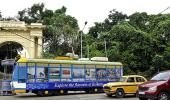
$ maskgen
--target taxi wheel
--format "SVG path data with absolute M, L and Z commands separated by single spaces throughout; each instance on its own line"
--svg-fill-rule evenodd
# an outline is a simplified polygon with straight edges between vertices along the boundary
M 169 100 L 170 98 L 168 93 L 166 92 L 161 92 L 158 96 L 158 100 Z
M 126 95 L 125 94 L 123 89 L 117 89 L 116 94 L 115 94 L 117 98 L 122 98 Z

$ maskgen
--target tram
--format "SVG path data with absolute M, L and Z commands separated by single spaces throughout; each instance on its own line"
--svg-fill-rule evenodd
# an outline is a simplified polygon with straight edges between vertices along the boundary
M 11 84 L 12 89 L 14 94 L 26 93 L 31 92 L 36 94 L 40 96 L 49 95 L 54 95 L 67 94 L 69 90 L 70 91 L 84 91 L 87 93 L 97 92 L 101 92 L 103 84 L 110 82 L 118 81 L 123 74 L 123 68 L 122 63 L 118 62 L 100 61 L 89 61 L 69 60 L 65 60 L 45 59 L 34 59 L 20 58 L 16 63 L 13 72 Z

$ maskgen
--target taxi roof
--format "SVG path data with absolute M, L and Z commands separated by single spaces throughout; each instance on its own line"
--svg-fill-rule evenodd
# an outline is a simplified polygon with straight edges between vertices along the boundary
M 124 77 L 144 77 L 140 75 L 123 75 L 125 76 L 121 76 Z

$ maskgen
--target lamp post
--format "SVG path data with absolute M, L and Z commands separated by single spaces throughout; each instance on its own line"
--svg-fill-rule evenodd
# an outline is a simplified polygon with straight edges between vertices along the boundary
M 81 59 L 82 57 L 82 37 L 83 31 L 86 25 L 87 25 L 87 21 L 85 21 L 83 29 L 80 31 L 81 37 Z
M 106 58 L 107 56 L 107 45 L 105 37 L 104 39 L 105 48 Z

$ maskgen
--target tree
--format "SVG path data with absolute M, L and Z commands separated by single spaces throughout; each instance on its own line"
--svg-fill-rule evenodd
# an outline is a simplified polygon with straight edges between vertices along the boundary
M 168 45 L 165 49 L 163 56 L 163 61 L 162 62 L 164 63 L 160 64 L 163 66 L 158 66 L 158 65 L 156 66 L 160 67 L 160 70 L 168 70 L 170 65 L 170 48 L 169 44 L 170 46 L 169 42 Z
M 117 49 L 119 53 L 117 53 L 120 59 L 117 59 L 117 60 L 122 62 L 131 68 L 132 70 L 137 71 L 139 69 L 140 71 L 144 71 L 148 69 L 149 69 L 149 65 L 150 65 L 152 60 L 151 60 L 153 55 L 154 55 L 153 49 L 151 48 L 152 46 L 152 38 L 147 33 L 140 31 L 137 30 L 132 26 L 128 23 L 127 22 L 123 23 L 113 26 L 111 31 L 109 33 L 110 40 L 117 42 L 120 45 L 116 46 L 119 48 Z M 114 52 L 110 52 L 110 53 L 113 57 Z
M 111 9 L 109 16 L 108 14 L 108 18 L 105 19 L 104 22 L 100 23 L 96 22 L 95 25 L 96 26 L 91 27 L 88 33 L 89 34 L 96 38 L 98 38 L 100 35 L 100 33 L 105 32 L 106 32 L 110 31 L 113 26 L 126 20 L 127 19 L 127 15 L 126 14 L 122 14 L 122 12 L 119 12 L 114 9 L 112 11 Z
M 142 12 L 142 13 L 137 12 L 129 16 L 129 23 L 137 29 L 140 30 L 147 32 L 148 32 L 149 28 L 150 27 L 148 27 L 150 23 L 149 16 L 149 14 L 148 16 L 146 12 Z
M 165 64 L 164 61 L 164 57 L 161 55 L 156 54 L 153 58 L 153 60 L 152 60 L 155 71 L 156 72 L 157 72 L 161 71 Z
M 150 27 L 149 25 L 150 29 L 150 32 L 153 32 L 157 26 L 158 24 L 159 23 L 166 20 L 170 19 L 170 14 L 159 14 L 157 15 L 150 15 L 149 19 L 150 21 Z
M 66 9 L 67 8 L 63 7 L 60 9 L 56 10 L 53 16 L 52 18 L 51 16 L 51 21 L 47 26 L 47 30 L 44 34 L 47 38 L 46 37 L 46 41 L 49 45 L 47 47 L 48 49 L 46 50 L 57 55 L 62 55 L 68 52 L 72 52 L 72 48 L 76 47 L 75 46 L 76 41 L 78 36 L 78 31 L 79 29 L 77 21 L 75 18 L 65 14 L 66 13 Z
M 44 15 L 43 17 L 44 13 L 44 4 L 42 3 L 40 4 L 34 4 L 31 8 L 25 9 L 21 11 L 18 12 L 18 16 L 19 14 L 18 19 L 21 21 L 25 21 L 25 22 L 30 24 L 31 23 L 42 22 Z
M 167 19 L 167 20 L 159 22 L 155 28 L 153 33 L 156 37 L 161 43 L 163 45 L 167 45 L 168 41 L 170 41 L 170 19 Z
M 49 53 L 50 57 L 54 56 L 63 55 L 67 53 L 67 52 L 71 52 L 72 48 L 76 47 L 76 42 L 75 42 L 77 39 L 79 27 L 78 26 L 77 20 L 73 17 L 69 15 L 66 15 L 66 10 L 68 10 L 64 7 L 61 8 L 54 11 L 45 8 L 45 7 L 43 3 L 39 4 L 35 4 L 31 7 L 18 12 L 20 21 L 24 21 L 29 24 L 31 23 L 40 22 L 47 27 L 43 30 L 43 40 L 45 51 L 44 55 L 46 58 Z
M 95 51 L 105 52 L 103 47 L 101 48 L 104 42 L 103 41 L 104 39 L 107 40 L 107 48 L 108 56 L 111 61 L 119 61 L 123 62 L 124 65 L 129 66 L 130 69 L 137 73 L 138 72 L 147 72 L 147 69 L 148 70 L 152 71 L 150 75 L 158 71 L 153 69 L 155 68 L 156 69 L 161 66 L 160 70 L 166 69 L 169 65 L 168 61 L 169 55 L 168 50 L 169 52 L 169 42 L 170 44 L 169 37 L 170 39 L 169 31 L 170 15 L 168 14 L 148 15 L 147 13 L 143 12 L 141 13 L 137 12 L 129 16 L 125 16 L 125 14 L 117 13 L 110 14 L 107 19 L 103 22 L 97 23 L 91 28 L 88 34 L 92 36 L 93 37 L 95 41 L 90 41 L 92 42 L 87 44 L 91 44 L 90 47 L 93 47 L 93 52 L 91 52 L 91 55 L 96 55 Z M 161 65 L 159 66 L 157 62 L 161 62 Z M 104 55 L 102 54 L 100 53 L 100 55 Z

